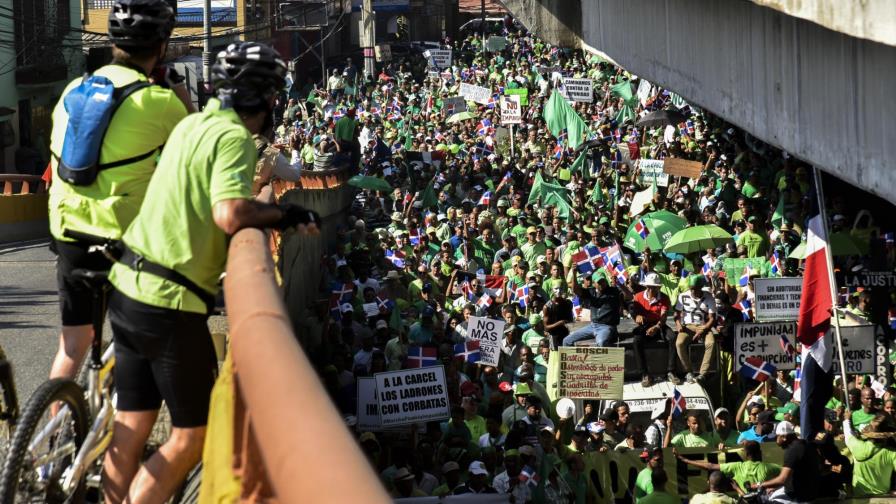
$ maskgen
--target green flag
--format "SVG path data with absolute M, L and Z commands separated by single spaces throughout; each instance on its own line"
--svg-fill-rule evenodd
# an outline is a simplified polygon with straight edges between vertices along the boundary
M 423 208 L 429 208 L 437 205 L 438 201 L 434 188 L 434 180 L 431 180 L 421 195 L 420 200 L 422 204 Z
M 591 196 L 590 201 L 596 205 L 603 204 L 605 200 L 600 183 L 600 179 L 597 178 L 594 185 Z
M 584 140 L 588 131 L 587 125 L 584 121 L 575 111 L 556 89 L 551 95 L 543 110 L 543 116 L 551 132 L 555 137 L 559 137 L 566 128 L 568 136 L 567 145 L 574 149 L 580 145 Z
M 583 150 L 569 168 L 572 172 L 581 170 L 586 178 L 590 171 L 585 169 L 586 159 L 586 150 Z
M 779 196 L 778 202 L 773 214 L 771 221 L 772 224 L 777 227 L 780 227 L 783 222 L 784 218 L 784 196 L 782 192 Z
M 638 103 L 637 97 L 633 93 L 630 81 L 624 80 L 611 87 L 610 91 L 612 95 L 623 98 L 624 104 L 615 117 L 617 124 L 622 124 L 636 117 L 635 111 L 637 107 Z
M 632 87 L 630 82 L 628 80 L 624 80 L 614 85 L 610 89 L 610 93 L 615 96 L 620 97 L 626 102 L 629 102 L 633 97 Z
M 567 221 L 572 211 L 570 204 L 565 199 L 561 193 L 552 191 L 545 194 L 543 198 L 544 205 L 552 204 L 558 208 L 560 217 Z
M 400 332 L 402 329 L 402 320 L 399 308 L 397 306 L 393 306 L 390 318 L 389 325 L 390 329 Z

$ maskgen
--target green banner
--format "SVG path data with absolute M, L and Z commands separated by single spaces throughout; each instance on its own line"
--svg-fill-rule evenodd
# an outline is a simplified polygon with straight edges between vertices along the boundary
M 504 96 L 519 95 L 520 97 L 520 105 L 524 106 L 528 105 L 528 88 L 516 88 L 514 89 L 504 89 Z
M 732 286 L 736 286 L 744 273 L 748 264 L 754 274 L 761 276 L 767 259 L 760 257 L 755 257 L 753 258 L 729 258 L 721 259 L 723 269 L 726 275 L 728 285 Z

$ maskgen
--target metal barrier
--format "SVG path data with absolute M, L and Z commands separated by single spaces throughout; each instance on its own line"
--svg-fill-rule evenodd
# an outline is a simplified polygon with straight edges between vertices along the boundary
M 231 239 L 224 290 L 226 299 L 237 399 L 245 404 L 247 415 L 235 428 L 235 436 L 249 431 L 258 446 L 248 452 L 257 451 L 260 455 L 262 483 L 269 482 L 274 502 L 346 502 L 385 503 L 391 501 L 325 391 L 308 359 L 297 342 L 280 291 L 275 282 L 274 269 L 265 233 L 256 229 L 243 229 Z

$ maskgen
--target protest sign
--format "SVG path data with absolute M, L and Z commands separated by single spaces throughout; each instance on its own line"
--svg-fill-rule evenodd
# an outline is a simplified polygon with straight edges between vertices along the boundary
M 467 338 L 471 340 L 476 340 L 480 342 L 480 363 L 497 367 L 500 355 L 500 346 L 505 323 L 503 320 L 498 320 L 481 317 L 470 317 L 467 329 Z
M 684 160 L 685 159 L 665 157 L 664 172 L 670 175 L 691 178 L 699 178 L 702 171 L 703 166 L 700 162 Z
M 790 345 L 796 346 L 796 321 L 781 321 L 779 322 L 751 323 L 743 323 L 735 324 L 735 370 L 739 370 L 747 357 L 757 357 L 779 369 L 795 369 L 794 355 L 782 344 L 782 336 L 786 338 Z
M 482 104 L 488 104 L 488 102 L 491 97 L 491 93 L 488 88 L 483 87 L 466 83 L 460 83 L 459 93 L 467 100 Z
M 560 396 L 576 399 L 621 399 L 623 390 L 624 360 L 625 348 L 617 347 L 560 347 L 558 351 L 559 368 L 558 391 Z
M 430 79 L 440 79 L 441 75 L 439 71 L 437 70 L 432 70 L 432 69 L 427 71 L 427 78 Z
M 377 402 L 380 413 L 380 422 L 383 427 L 449 419 L 449 407 L 444 366 L 430 366 L 423 368 L 385 372 L 374 375 L 377 392 Z
M 651 83 L 646 80 L 642 78 L 637 89 L 636 94 L 642 106 L 646 104 L 651 95 L 652 87 Z
M 639 162 L 639 172 L 638 179 L 641 184 L 650 186 L 655 180 L 658 187 L 667 187 L 669 182 L 669 175 L 664 172 L 664 160 L 648 159 L 641 159 Z
M 881 326 L 877 326 L 875 330 L 875 372 L 876 380 L 885 386 L 889 386 L 892 382 L 892 375 L 890 371 L 889 350 L 889 338 L 887 332 L 883 330 Z
M 377 62 L 386 62 L 391 61 L 391 46 L 388 44 L 381 44 L 375 46 L 375 56 Z
M 869 324 L 851 326 L 841 325 L 840 330 L 841 339 L 843 343 L 843 352 L 846 374 L 875 374 L 876 358 L 875 326 Z M 829 341 L 833 348 L 833 371 L 835 375 L 840 373 L 840 363 L 836 338 L 829 334 Z
M 456 96 L 445 99 L 443 103 L 446 111 L 449 115 L 466 111 L 467 110 L 466 101 L 463 96 Z
M 503 50 L 507 44 L 507 39 L 502 36 L 492 36 L 487 39 L 486 49 L 490 52 L 495 52 Z
M 593 83 L 592 79 L 562 78 L 564 95 L 570 101 L 591 103 L 593 100 Z
M 754 307 L 757 320 L 764 321 L 787 320 L 794 320 L 798 318 L 800 302 L 802 291 L 802 277 L 788 277 L 786 278 L 758 278 L 754 279 L 755 302 Z
M 847 287 L 862 287 L 867 288 L 878 287 L 887 288 L 896 287 L 896 272 L 888 271 L 861 271 L 853 273 L 851 272 L 843 275 L 843 281 L 841 285 Z
M 452 49 L 429 49 L 424 52 L 424 56 L 428 59 L 430 66 L 442 69 L 450 67 L 452 62 Z
M 520 103 L 523 107 L 528 105 L 528 88 L 505 88 L 504 93 L 505 96 L 509 96 L 516 95 L 520 96 Z
M 522 121 L 522 113 L 520 101 L 520 96 L 516 95 L 512 96 L 501 96 L 501 122 L 504 124 L 520 124 Z
M 357 429 L 360 431 L 376 431 L 381 430 L 380 418 L 377 400 L 375 379 L 372 377 L 359 377 L 357 381 Z

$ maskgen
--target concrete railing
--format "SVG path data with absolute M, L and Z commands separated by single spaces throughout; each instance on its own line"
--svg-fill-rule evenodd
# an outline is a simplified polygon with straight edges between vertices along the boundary
M 279 201 L 297 204 L 318 212 L 322 220 L 322 231 L 320 235 L 309 237 L 285 233 L 277 248 L 278 266 L 283 279 L 284 297 L 293 327 L 301 342 L 313 347 L 322 337 L 323 324 L 317 319 L 316 307 L 319 300 L 319 286 L 322 273 L 322 258 L 327 249 L 336 243 L 339 228 L 344 225 L 346 210 L 350 207 L 355 190 L 345 183 L 351 175 L 347 170 L 329 170 L 325 171 L 303 171 L 300 182 L 294 183 L 278 181 L 274 183 L 274 192 Z
M 250 481 L 244 476 L 242 484 L 258 488 L 256 495 L 271 496 L 263 502 L 293 503 L 310 502 L 349 502 L 382 503 L 391 502 L 327 394 L 293 333 L 281 292 L 275 282 L 273 262 L 268 247 L 268 236 L 259 229 L 243 229 L 231 239 L 224 290 L 226 301 L 237 402 L 244 404 L 247 414 L 237 420 L 233 434 L 240 437 L 249 432 L 248 449 L 242 451 L 244 457 L 259 457 L 262 467 L 251 470 L 256 481 Z
M 15 174 L 0 174 L 0 184 L 2 184 L 2 193 L 0 193 L 0 242 L 5 242 L 41 238 L 49 236 L 48 206 L 48 194 L 43 180 L 39 176 Z

